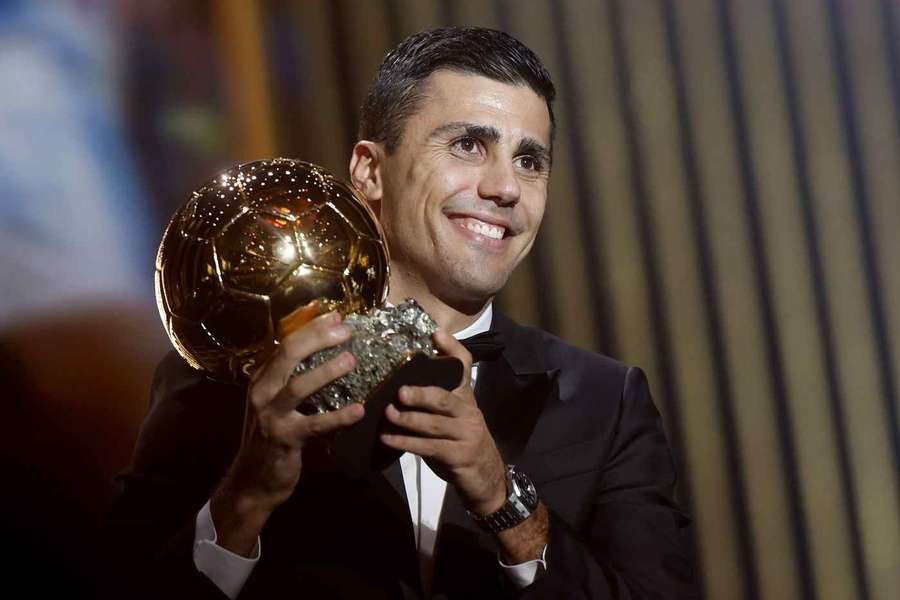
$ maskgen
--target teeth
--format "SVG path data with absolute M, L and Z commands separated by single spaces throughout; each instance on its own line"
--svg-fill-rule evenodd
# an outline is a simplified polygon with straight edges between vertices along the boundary
M 486 223 L 476 219 L 468 218 L 464 220 L 465 227 L 469 230 L 489 238 L 497 240 L 502 239 L 505 232 L 505 228 Z

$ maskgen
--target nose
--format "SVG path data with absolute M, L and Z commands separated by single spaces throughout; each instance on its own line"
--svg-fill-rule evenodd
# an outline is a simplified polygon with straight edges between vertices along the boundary
M 492 201 L 501 206 L 514 206 L 519 200 L 521 192 L 520 183 L 516 175 L 513 164 L 498 157 L 485 165 L 479 182 L 478 193 L 481 198 Z

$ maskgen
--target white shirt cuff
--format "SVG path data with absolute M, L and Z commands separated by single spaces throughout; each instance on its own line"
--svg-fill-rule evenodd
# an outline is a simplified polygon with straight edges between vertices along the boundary
M 217 535 L 210 511 L 210 503 L 208 500 L 196 517 L 193 556 L 194 563 L 197 570 L 203 573 L 225 594 L 232 600 L 236 599 L 260 557 L 261 545 L 258 537 L 252 558 L 247 558 L 231 552 L 217 545 Z
M 522 589 L 532 584 L 535 580 L 539 567 L 543 570 L 547 569 L 546 560 L 546 556 L 547 546 L 545 545 L 540 558 L 513 565 L 507 565 L 498 557 L 498 562 L 517 589 Z

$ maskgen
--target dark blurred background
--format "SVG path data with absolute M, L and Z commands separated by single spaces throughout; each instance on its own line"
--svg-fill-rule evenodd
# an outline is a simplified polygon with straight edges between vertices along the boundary
M 384 0 L 0 1 L 0 374 L 4 378 L 2 548 L 13 569 L 41 564 L 49 579 L 85 587 L 96 564 L 96 523 L 112 491 L 111 477 L 126 465 L 147 404 L 151 373 L 168 346 L 153 301 L 153 254 L 169 215 L 213 172 L 236 162 L 279 155 L 305 158 L 344 175 L 363 93 L 386 49 L 410 33 L 441 24 L 475 24 L 508 30 L 542 55 L 557 82 L 559 127 L 548 215 L 537 247 L 498 302 L 512 316 L 647 370 L 682 472 L 680 498 L 695 518 L 697 558 L 707 598 L 895 599 L 900 593 L 900 264 L 900 2 L 896 0 Z

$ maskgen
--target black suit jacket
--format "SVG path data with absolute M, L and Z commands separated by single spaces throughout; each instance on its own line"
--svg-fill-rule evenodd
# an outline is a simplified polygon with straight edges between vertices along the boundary
M 469 520 L 453 487 L 448 486 L 435 556 L 434 596 L 452 598 L 495 598 L 518 595 L 524 598 L 694 598 L 694 576 L 685 532 L 689 520 L 672 501 L 676 476 L 673 461 L 642 371 L 573 347 L 545 332 L 521 326 L 495 312 L 493 327 L 507 344 L 502 357 L 481 364 L 475 395 L 505 461 L 516 464 L 531 477 L 551 514 L 547 572 L 522 591 L 513 590 L 498 565 L 496 543 Z M 154 384 L 151 410 L 142 428 L 131 468 L 120 477 L 121 493 L 109 512 L 107 547 L 114 549 L 118 586 L 131 586 L 168 597 L 223 598 L 216 587 L 193 567 L 192 550 L 195 516 L 227 469 L 240 443 L 246 390 L 210 381 L 192 370 L 174 353 L 161 363 Z M 244 588 L 240 598 L 270 598 L 285 595 L 307 598 L 417 598 L 420 586 L 412 527 L 399 465 L 397 461 L 384 471 L 353 479 L 334 474 L 304 474 L 292 498 L 273 513 L 262 534 L 261 558 Z

